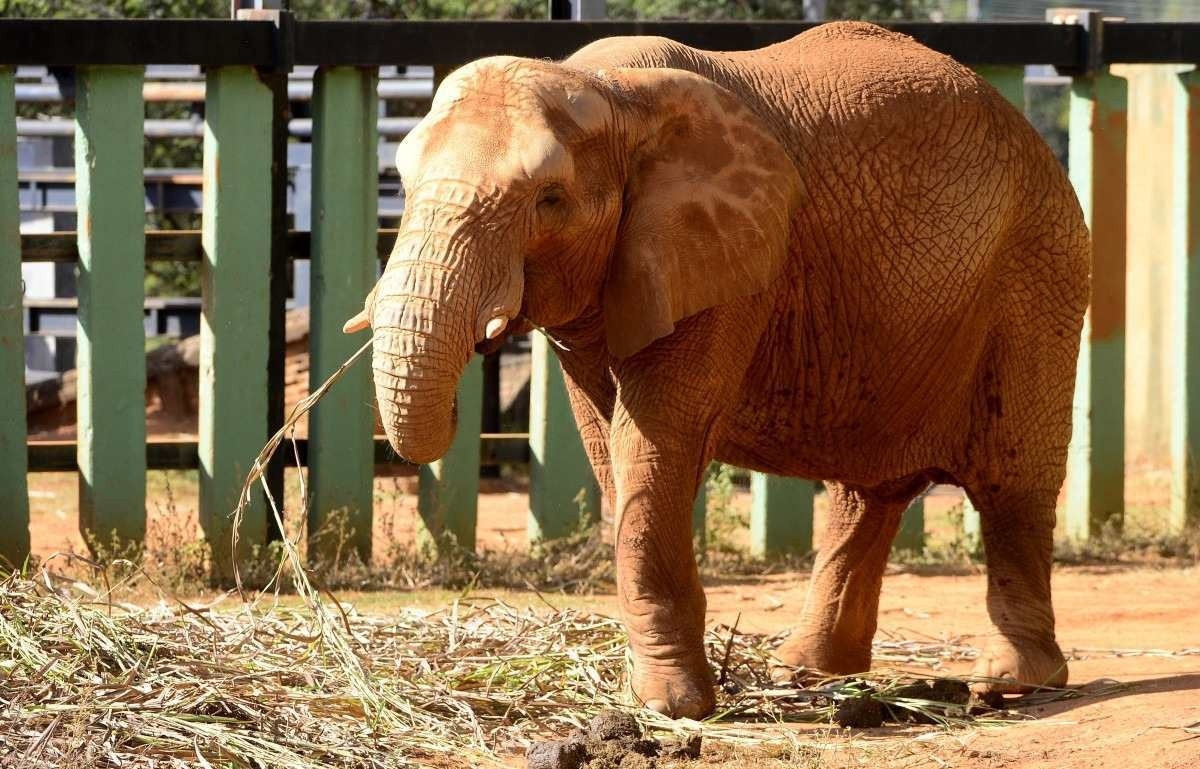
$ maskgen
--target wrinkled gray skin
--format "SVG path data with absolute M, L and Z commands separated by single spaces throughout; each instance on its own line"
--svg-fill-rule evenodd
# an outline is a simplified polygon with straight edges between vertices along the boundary
M 797 628 L 778 653 L 781 679 L 798 666 L 845 674 L 868 668 L 883 568 L 903 509 L 930 482 L 958 483 L 980 511 L 988 563 L 988 612 L 995 630 L 976 672 L 997 679 L 979 688 L 1009 692 L 1066 680 L 1066 666 L 1055 640 L 1049 581 L 1055 498 L 1063 479 L 1076 355 L 1088 292 L 1089 242 L 1077 202 L 1059 166 L 1025 120 L 970 71 L 904 37 L 863 23 L 828 24 L 777 46 L 736 54 L 707 53 L 655 38 L 616 38 L 592 44 L 561 64 L 499 57 L 465 66 L 441 84 L 431 111 L 397 153 L 408 201 L 395 251 L 363 315 L 347 327 L 374 327 L 374 374 L 383 424 L 397 453 L 417 463 L 436 460 L 452 442 L 455 386 L 473 350 L 536 324 L 560 341 L 572 406 L 607 504 L 616 513 L 618 593 L 632 648 L 632 690 L 649 707 L 676 716 L 702 717 L 715 703 L 702 643 L 706 603 L 691 548 L 690 507 L 703 471 L 713 458 L 762 471 L 826 479 L 831 501 L 828 527 Z

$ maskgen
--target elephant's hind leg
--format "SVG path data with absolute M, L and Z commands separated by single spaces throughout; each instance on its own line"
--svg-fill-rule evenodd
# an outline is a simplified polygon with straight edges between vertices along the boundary
M 783 664 L 772 671 L 776 681 L 785 682 L 800 668 L 831 674 L 846 674 L 869 670 L 871 660 L 871 643 L 876 630 L 880 589 L 890 549 L 904 511 L 924 482 L 919 478 L 902 490 L 884 493 L 852 487 L 839 483 L 826 483 L 830 499 L 830 509 L 799 626 L 775 654 Z
M 1046 490 L 1026 490 L 1002 485 L 998 488 L 970 489 L 971 499 L 980 512 L 987 566 L 987 611 L 995 629 L 975 667 L 974 675 L 980 679 L 972 687 L 981 692 L 1022 693 L 1044 686 L 1061 686 L 1067 682 L 1067 663 L 1056 641 L 1050 584 L 1056 494 Z
M 1069 437 L 1077 328 L 1067 328 L 1052 341 L 1010 333 L 996 336 L 980 372 L 972 418 L 970 466 L 958 475 L 980 514 L 987 565 L 987 608 L 994 632 L 976 666 L 977 690 L 1007 693 L 1023 692 L 1039 686 L 1059 686 L 1067 681 L 1067 664 L 1056 641 L 1050 582 L 1057 495 L 1063 482 Z

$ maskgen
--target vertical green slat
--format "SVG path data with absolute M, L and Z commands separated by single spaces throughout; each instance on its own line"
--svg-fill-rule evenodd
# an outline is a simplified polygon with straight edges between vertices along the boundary
M 317 71 L 313 103 L 313 155 L 310 368 L 310 391 L 314 390 L 364 342 L 364 335 L 345 335 L 341 329 L 346 319 L 360 311 L 376 274 L 377 192 L 377 73 L 373 70 L 339 67 Z M 353 545 L 364 564 L 371 558 L 373 483 L 373 423 L 371 372 L 366 364 L 347 371 L 309 416 L 310 440 L 308 457 L 311 482 L 309 510 L 310 557 L 333 558 L 334 549 Z M 354 534 L 349 543 L 319 534 L 333 511 L 344 511 Z
M 77 403 L 80 529 L 107 545 L 114 534 L 122 541 L 142 541 L 145 531 L 146 432 L 145 421 L 144 243 L 143 132 L 142 69 L 131 67 L 84 67 L 77 70 L 75 152 L 78 246 L 80 257 L 78 280 Z
M 762 556 L 788 552 L 805 553 L 812 551 L 814 483 L 804 479 L 776 476 L 755 472 L 751 476 L 751 499 L 750 544 L 752 556 Z
M 5 566 L 20 567 L 29 554 L 30 546 L 24 377 L 24 351 L 19 213 L 17 188 L 15 102 L 13 72 L 12 68 L 0 68 L 0 501 L 0 529 L 0 570 Z
M 698 552 L 704 552 L 707 544 L 706 529 L 707 507 L 707 473 L 705 473 L 698 488 L 696 497 L 693 503 L 692 514 L 692 521 L 693 539 L 696 544 Z
M 420 537 L 439 549 L 449 543 L 468 551 L 475 550 L 478 505 L 482 410 L 482 389 L 483 383 L 482 356 L 472 355 L 460 379 L 457 394 L 457 426 L 455 436 L 450 448 L 441 460 L 420 467 L 418 509 L 424 529 Z
M 1200 74 L 1192 71 L 1178 75 L 1173 104 L 1174 139 L 1172 248 L 1173 296 L 1174 372 L 1171 429 L 1172 494 L 1169 509 L 1169 527 L 1176 532 L 1200 524 L 1200 476 L 1197 472 L 1197 452 L 1200 447 Z
M 202 307 L 199 403 L 200 521 L 212 551 L 216 576 L 226 581 L 232 573 L 231 513 L 237 504 L 242 484 L 267 437 L 271 224 L 272 93 L 250 67 L 215 67 L 208 72 L 204 148 Z M 254 489 L 239 532 L 239 558 L 244 558 L 250 545 L 266 541 L 267 512 L 262 493 Z
M 571 410 L 561 367 L 545 335 L 533 334 L 530 391 L 530 483 L 528 535 L 531 542 L 560 538 L 575 530 L 580 520 L 581 503 L 591 520 L 598 520 L 600 511 L 598 487 Z
M 925 516 L 924 493 L 915 499 L 902 515 L 899 528 L 893 543 L 893 551 L 908 551 L 920 553 L 924 549 L 925 539 Z
M 1121 526 L 1124 507 L 1124 409 L 1127 86 L 1126 80 L 1106 72 L 1073 80 L 1070 98 L 1069 156 L 1070 177 L 1092 235 L 1092 298 L 1085 318 L 1078 367 L 1071 446 L 1069 451 L 1066 507 L 1066 532 L 1077 540 L 1098 534 L 1106 525 Z
M 1002 66 L 984 65 L 976 68 L 977 74 L 991 84 L 1008 101 L 1016 107 L 1019 111 L 1024 112 L 1025 106 L 1024 78 L 1024 66 Z

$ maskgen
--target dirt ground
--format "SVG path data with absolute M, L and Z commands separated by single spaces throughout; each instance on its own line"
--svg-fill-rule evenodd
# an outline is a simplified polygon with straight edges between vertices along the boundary
M 707 747 L 699 765 L 734 767 L 804 766 L 969 767 L 1096 769 L 1195 769 L 1200 762 L 1200 568 L 1170 562 L 1057 568 L 1054 585 L 1060 642 L 1071 658 L 1071 682 L 1083 696 L 1023 709 L 1029 720 L 996 727 L 976 727 L 946 731 L 930 727 L 888 727 L 847 732 L 809 726 L 796 726 L 803 754 L 781 758 L 779 750 Z M 879 623 L 880 637 L 953 639 L 975 646 L 986 644 L 985 577 L 976 567 L 893 567 L 884 582 Z M 772 633 L 791 624 L 800 610 L 809 575 L 803 572 L 708 581 L 709 622 Z M 81 549 L 75 518 L 75 477 L 70 474 L 31 475 L 34 550 L 43 557 L 58 549 Z M 520 547 L 524 542 L 526 497 L 520 489 L 493 482 L 481 497 L 480 540 L 482 547 Z M 149 500 L 152 528 L 171 528 L 175 537 L 195 535 L 194 473 L 151 473 Z M 415 516 L 415 483 L 403 478 L 376 482 L 377 548 L 411 540 Z M 443 606 L 452 596 L 442 590 L 425 593 L 341 594 L 364 611 L 387 613 L 399 605 Z M 513 603 L 570 605 L 612 615 L 616 610 L 615 596 L 603 594 L 580 598 L 505 592 L 505 598 Z M 949 492 L 933 494 L 926 507 L 934 538 L 948 536 L 946 512 L 958 499 Z M 734 499 L 734 507 L 747 504 L 744 493 Z M 969 673 L 966 663 L 947 672 Z

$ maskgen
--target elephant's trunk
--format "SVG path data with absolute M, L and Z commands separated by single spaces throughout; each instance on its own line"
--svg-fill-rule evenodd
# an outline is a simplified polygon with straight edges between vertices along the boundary
M 415 463 L 429 463 L 442 457 L 451 445 L 456 429 L 456 392 L 458 381 L 472 352 L 473 336 L 471 329 L 474 312 L 462 291 L 452 291 L 445 266 L 435 261 L 408 258 L 398 246 L 377 289 L 371 314 L 374 331 L 373 369 L 376 394 L 383 427 L 394 450 L 402 458 Z

